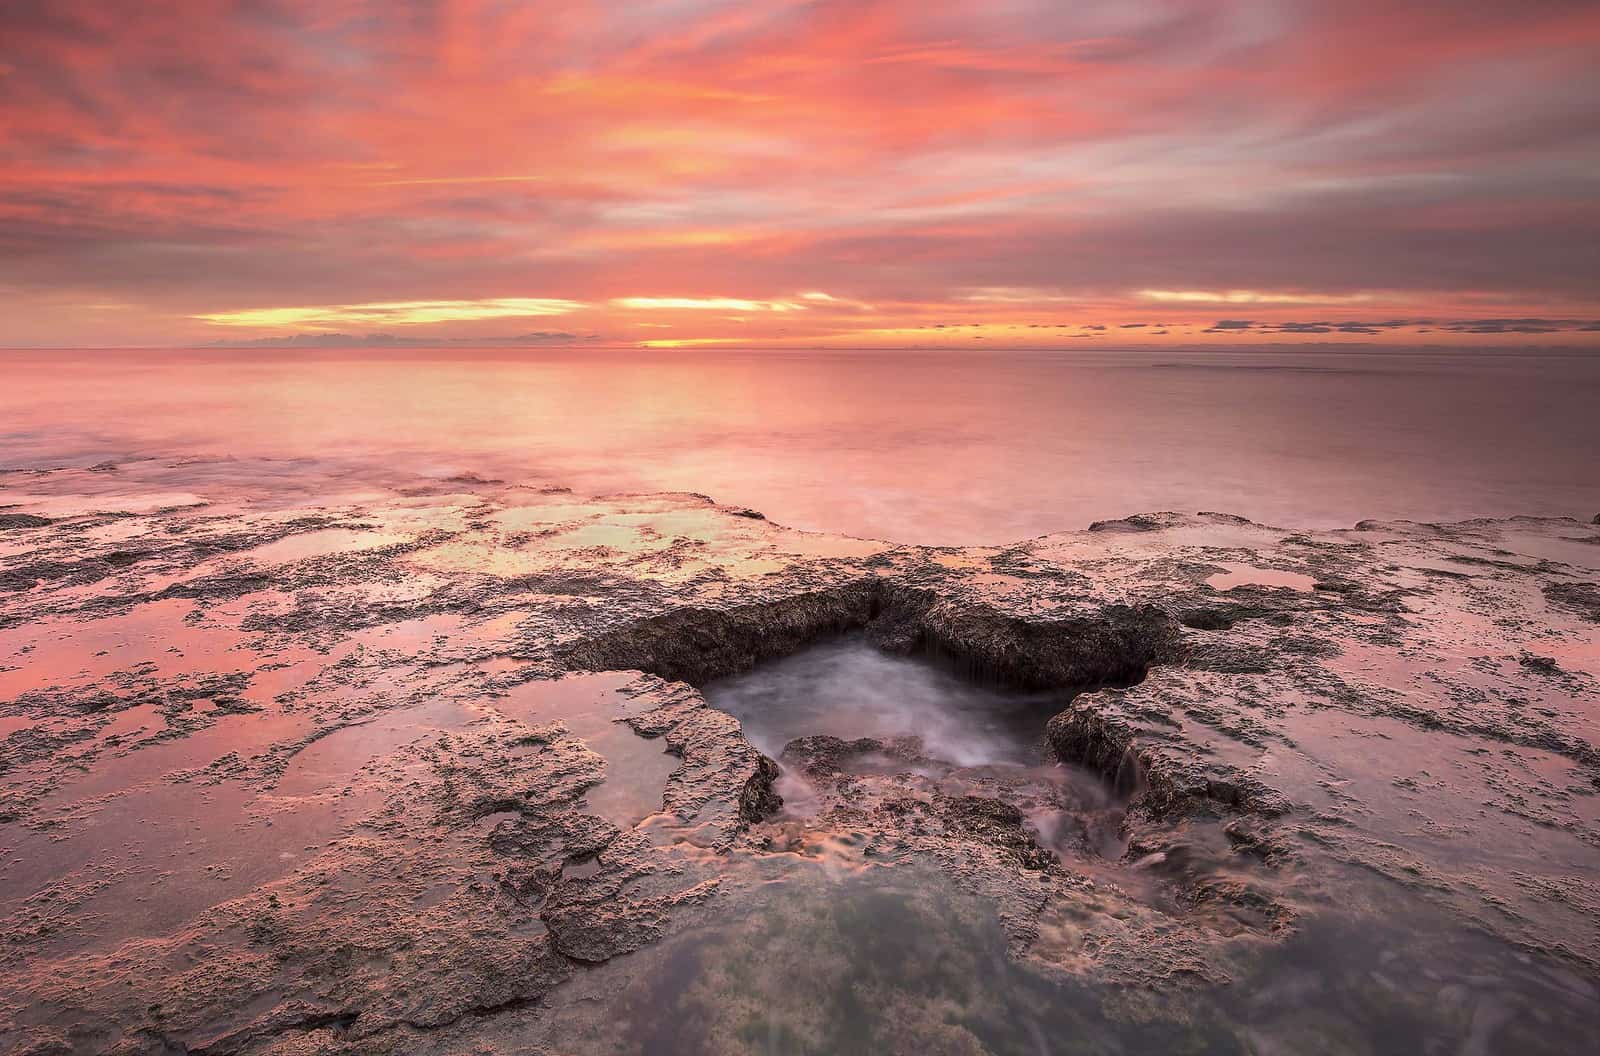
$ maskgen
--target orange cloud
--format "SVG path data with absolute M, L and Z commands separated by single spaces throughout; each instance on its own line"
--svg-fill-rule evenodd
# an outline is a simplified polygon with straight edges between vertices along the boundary
M 614 299 L 612 303 L 620 308 L 637 311 L 681 310 L 700 311 L 751 311 L 788 312 L 805 310 L 805 306 L 788 301 L 759 301 L 728 297 L 625 297 Z
M 58 0 L 0 9 L 0 343 L 205 340 L 215 332 L 403 326 L 488 334 L 529 311 L 529 289 L 586 329 L 623 334 L 643 318 L 675 313 L 674 339 L 847 343 L 946 333 L 951 323 L 984 323 L 988 339 L 1045 340 L 1078 325 L 1107 325 L 1172 312 L 1174 341 L 1211 330 L 1220 309 L 1309 324 L 1308 307 L 1370 318 L 1600 318 L 1592 277 L 1600 214 L 1585 174 L 1600 141 L 1600 9 L 1578 2 L 1447 5 L 1116 2 L 984 4 L 789 0 L 661 5 L 425 3 L 169 0 L 137 5 Z M 1399 339 L 1403 336 L 1331 330 L 1330 339 Z
M 580 302 L 542 298 L 496 298 L 476 301 L 421 301 L 299 307 L 260 308 L 201 314 L 195 318 L 217 325 L 257 329 L 283 329 L 294 328 L 333 329 L 354 326 L 407 326 L 495 319 L 538 317 L 569 314 L 584 307 Z

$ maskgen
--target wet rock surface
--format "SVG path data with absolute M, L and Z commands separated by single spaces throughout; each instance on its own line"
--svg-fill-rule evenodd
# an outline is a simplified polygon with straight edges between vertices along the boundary
M 464 476 L 302 497 L 239 483 L 282 466 L 145 461 L 112 468 L 6 474 L 0 497 L 0 1049 L 22 1053 L 1036 1051 L 1039 1034 L 1088 1052 L 1149 1045 L 1207 1051 L 1383 1051 L 1357 1020 L 1448 1051 L 1583 1051 L 1549 1019 L 1600 1014 L 1600 548 L 1577 519 L 1376 524 L 1308 534 L 1215 514 L 1145 514 L 1000 548 L 927 548 L 802 533 L 693 494 L 577 497 L 554 487 Z M 1055 695 L 1038 722 L 1036 757 L 994 765 L 954 759 L 922 736 L 804 734 L 761 753 L 734 716 L 707 703 L 716 683 L 845 634 L 1000 691 Z M 865 981 L 871 1016 L 834 987 L 839 973 Z

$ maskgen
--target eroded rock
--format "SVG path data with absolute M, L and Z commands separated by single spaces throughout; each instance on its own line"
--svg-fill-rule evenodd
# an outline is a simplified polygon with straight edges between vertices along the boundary
M 1222 1022 L 1216 995 L 1316 931 L 1330 907 L 1384 921 L 1432 913 L 1576 979 L 1565 1001 L 1600 977 L 1600 794 L 1594 567 L 1572 521 L 1509 520 L 1437 525 L 1363 523 L 1350 532 L 1292 533 L 1217 514 L 1141 516 L 1001 548 L 918 548 L 801 534 L 695 495 L 593 499 L 466 474 L 316 513 L 188 495 L 195 466 L 127 463 L 114 474 L 128 509 L 105 497 L 107 475 L 67 470 L 30 477 L 29 494 L 93 496 L 80 514 L 7 512 L 9 559 L 0 604 L 0 982 L 0 1047 L 25 1052 L 466 1052 L 515 1037 L 550 1043 L 548 1011 L 587 979 L 648 969 L 655 955 L 725 918 L 758 939 L 757 893 L 792 875 L 939 876 L 969 933 L 986 905 L 1009 963 L 1106 991 L 1103 1011 L 1121 1023 Z M 899 655 L 925 656 L 985 683 L 1061 693 L 1065 704 L 1039 731 L 1059 759 L 1084 767 L 952 767 L 915 739 L 800 737 L 774 763 L 695 688 L 845 630 Z M 629 780 L 557 715 L 519 720 L 509 702 L 566 672 L 601 672 L 606 715 L 671 753 L 658 813 L 631 827 L 598 817 L 588 799 L 603 783 Z M 922 1003 L 899 996 L 918 1046 L 970 1045 L 984 1033 L 936 1032 Z M 713 1041 L 729 1048 L 741 1021 L 723 1008 Z

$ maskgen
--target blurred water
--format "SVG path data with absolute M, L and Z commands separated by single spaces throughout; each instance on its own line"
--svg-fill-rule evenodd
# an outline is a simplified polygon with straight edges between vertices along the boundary
M 738 908 L 723 907 L 714 923 L 661 944 L 625 967 L 613 961 L 558 996 L 561 1045 L 572 1053 L 747 1054 L 790 1056 L 897 1053 L 1113 1056 L 1117 1054 L 1424 1054 L 1476 1056 L 1505 1052 L 1565 1056 L 1593 1049 L 1585 1027 L 1600 1009 L 1592 984 L 1469 930 L 1449 927 L 1424 908 L 1375 921 L 1335 909 L 1303 924 L 1279 943 L 1218 952 L 1215 967 L 1233 977 L 1231 986 L 1195 982 L 1166 992 L 1108 979 L 1046 971 L 1034 957 L 1012 955 L 993 905 L 960 891 L 932 870 L 879 868 L 829 878 L 818 868 L 760 888 Z M 590 1030 L 572 1031 L 568 1025 L 586 1007 L 604 1010 Z M 1351 886 L 1365 888 L 1371 880 L 1351 875 Z
M 0 352 L 0 468 L 81 465 L 142 455 L 294 458 L 278 481 L 285 490 L 316 492 L 318 472 L 377 482 L 416 473 L 546 479 L 582 490 L 690 490 L 754 508 L 793 526 L 923 543 L 1001 543 L 1151 509 L 1220 510 L 1293 527 L 1347 526 L 1363 518 L 1442 520 L 1520 514 L 1591 516 L 1600 511 L 1600 443 L 1591 420 L 1600 400 L 1600 357 L 1581 353 L 1317 352 L 1092 352 L 1070 353 L 525 351 L 521 350 Z
M 778 758 L 789 741 L 818 733 L 846 739 L 920 737 L 926 757 L 960 767 L 1033 764 L 1044 760 L 1044 722 L 1066 705 L 1065 695 L 1006 693 L 974 686 L 935 666 L 907 658 L 885 655 L 854 635 L 814 647 L 764 665 L 748 673 L 714 682 L 704 689 L 709 702 L 739 718 L 748 740 L 770 757 Z

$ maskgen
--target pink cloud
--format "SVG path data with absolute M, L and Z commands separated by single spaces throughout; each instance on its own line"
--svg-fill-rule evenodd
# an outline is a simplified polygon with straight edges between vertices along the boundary
M 1037 303 L 990 302 L 995 325 L 1053 325 L 1064 303 L 1089 323 L 1138 317 L 1142 289 L 1302 290 L 1368 295 L 1372 313 L 1445 314 L 1483 304 L 1493 316 L 1592 317 L 1599 225 L 1590 160 L 1600 148 L 1600 15 L 1591 4 L 1550 0 L 1423 5 L 1202 0 L 1060 5 L 769 0 L 753 3 L 501 5 L 464 0 L 396 4 L 365 0 L 176 0 L 136 6 L 64 0 L 0 7 L 0 343 L 204 340 L 216 315 L 299 306 L 553 298 L 594 306 L 575 324 L 630 336 L 644 321 L 618 305 L 644 296 L 776 302 L 816 288 L 874 307 L 876 318 L 816 301 L 787 330 L 818 338 L 937 325 L 981 288 L 1045 291 Z M 752 324 L 708 318 L 694 324 L 702 337 L 748 336 Z

